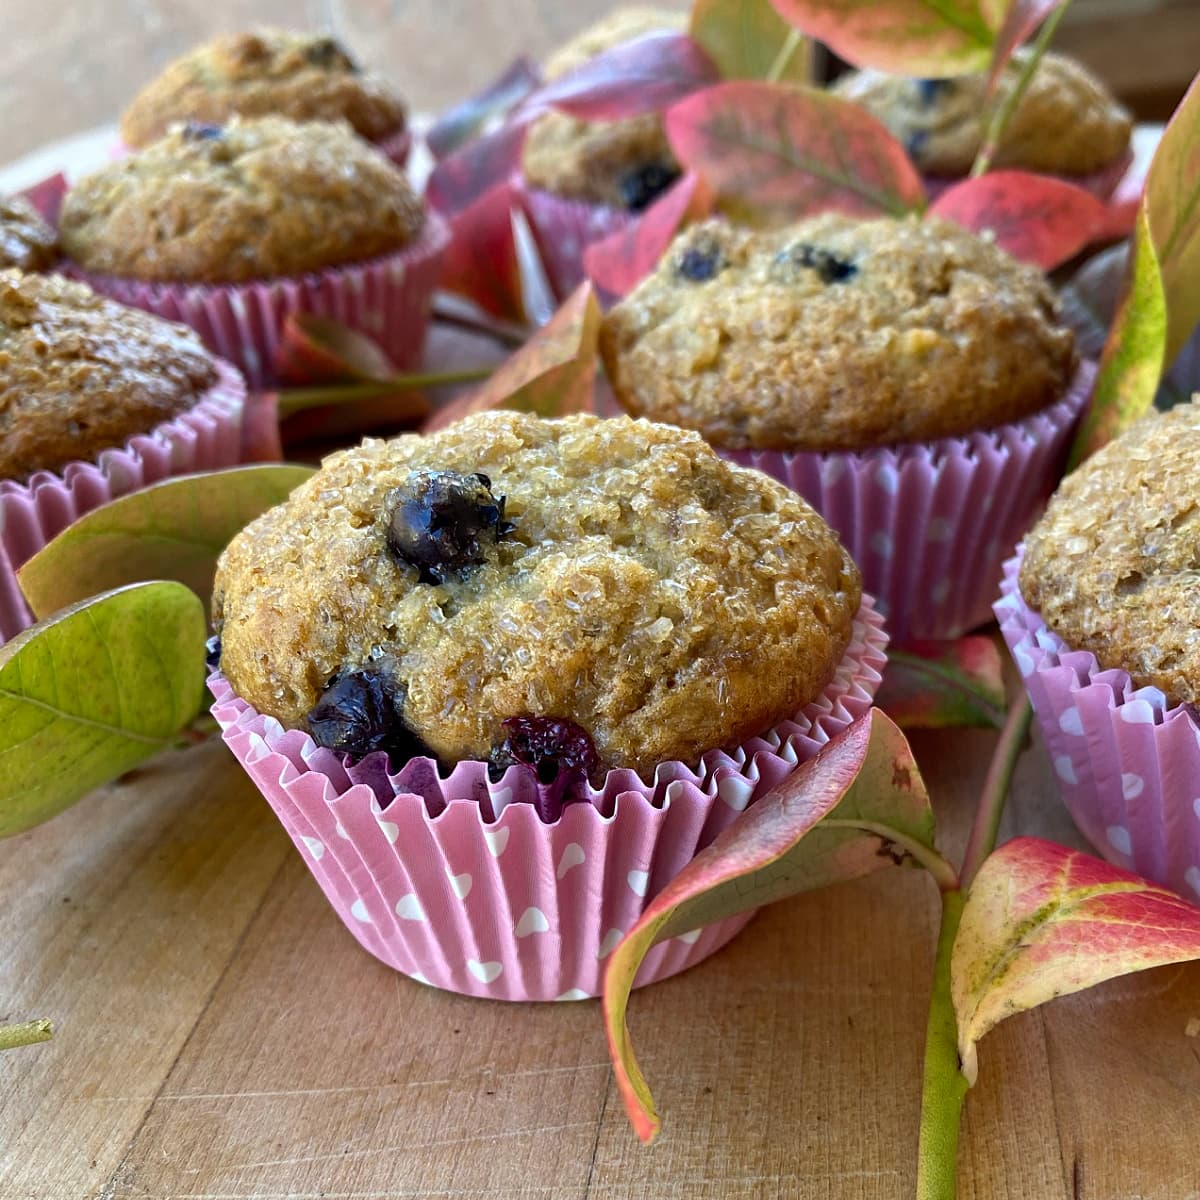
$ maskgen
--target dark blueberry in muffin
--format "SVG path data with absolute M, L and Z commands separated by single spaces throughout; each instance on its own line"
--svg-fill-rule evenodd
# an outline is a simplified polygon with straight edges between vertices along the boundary
M 936 102 L 937 98 L 954 87 L 954 81 L 950 79 L 918 79 L 916 82 L 919 96 L 922 103 L 926 105 L 931 105 Z
M 419 568 L 421 582 L 439 584 L 484 562 L 487 544 L 493 544 L 516 526 L 504 519 L 505 497 L 493 497 L 490 478 L 481 473 L 465 475 L 452 471 L 415 471 L 404 486 L 391 490 L 386 499 L 390 513 L 387 537 L 388 547 L 396 557 Z
M 905 142 L 905 148 L 910 158 L 917 159 L 923 152 L 929 140 L 929 132 L 925 130 L 914 130 L 908 136 Z
M 305 51 L 305 59 L 313 65 L 329 69 L 335 68 L 353 73 L 358 73 L 359 68 L 335 39 L 326 37 L 314 41 Z
M 720 246 L 714 241 L 709 240 L 687 247 L 680 255 L 676 265 L 677 272 L 684 278 L 694 282 L 704 282 L 713 279 L 724 266 Z
M 221 640 L 219 636 L 215 635 L 208 639 L 206 643 L 206 665 L 211 669 L 215 669 L 219 666 L 221 654 Z
M 590 735 L 574 722 L 561 718 L 524 716 L 508 718 L 502 722 L 507 735 L 503 743 L 493 749 L 488 761 L 489 773 L 493 781 L 498 780 L 509 766 L 519 763 L 532 767 L 543 786 L 553 784 L 561 771 L 580 772 L 586 777 L 591 775 L 598 763 L 598 756 Z
M 799 243 L 787 252 L 791 262 L 800 267 L 814 270 L 825 284 L 841 283 L 853 277 L 858 269 L 854 263 L 842 258 L 823 248 L 806 243 Z
M 630 170 L 619 178 L 618 187 L 624 206 L 630 211 L 639 212 L 646 208 L 675 182 L 681 175 L 676 167 L 654 162 Z
M 182 135 L 185 140 L 196 142 L 220 140 L 223 136 L 223 131 L 221 126 L 214 124 L 192 120 L 188 120 L 184 125 Z
M 306 718 L 309 732 L 318 745 L 359 757 L 382 749 L 404 758 L 428 752 L 404 724 L 401 715 L 402 697 L 380 670 L 361 669 L 341 673 L 333 677 Z

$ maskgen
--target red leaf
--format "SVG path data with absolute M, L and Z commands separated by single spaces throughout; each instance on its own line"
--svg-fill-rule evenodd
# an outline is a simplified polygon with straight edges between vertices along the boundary
M 1048 271 L 1072 258 L 1101 232 L 1107 220 L 1105 205 L 1085 190 L 1057 178 L 1018 171 L 996 171 L 956 184 L 938 197 L 929 210 L 974 231 L 993 234 L 998 245 L 1018 258 Z
M 451 218 L 451 241 L 444 256 L 440 287 L 470 299 L 490 315 L 523 324 L 526 319 L 520 263 L 513 231 L 512 215 L 519 202 L 509 178 L 505 178 Z
M 251 393 L 247 398 L 243 411 L 241 431 L 241 461 L 245 463 L 282 461 L 283 453 L 279 424 L 277 393 Z
M 525 121 L 507 124 L 495 132 L 473 140 L 438 163 L 430 174 L 426 189 L 426 197 L 431 207 L 445 216 L 452 217 L 462 212 L 498 184 L 505 180 L 518 168 L 527 125 Z
M 689 171 L 628 226 L 587 247 L 583 259 L 586 273 L 602 291 L 613 296 L 624 296 L 653 270 L 677 233 L 687 223 L 709 215 L 713 206 L 712 191 L 695 171 Z
M 903 734 L 877 709 L 871 710 L 755 803 L 702 852 L 648 905 L 641 918 L 614 951 L 605 974 L 603 1009 L 614 1073 L 631 1122 L 642 1141 L 652 1141 L 660 1126 L 651 1095 L 632 1050 L 626 1019 L 627 1003 L 639 965 L 652 945 L 718 920 L 807 890 L 870 873 L 908 854 L 927 852 L 953 874 L 933 848 L 934 822 L 924 785 Z
M 996 34 L 1006 12 L 1007 0 L 772 0 L 775 9 L 787 20 L 807 34 L 827 44 L 835 53 L 854 65 L 872 67 L 898 74 L 940 77 L 985 70 L 990 57 Z
M 901 145 L 878 120 L 850 101 L 811 88 L 742 81 L 721 84 L 685 99 L 668 111 L 665 124 L 672 147 L 681 164 L 699 172 L 716 190 L 719 205 L 734 216 L 753 223 L 783 222 L 829 208 L 871 216 L 883 212 L 899 216 L 924 204 L 923 183 Z
M 64 174 L 60 172 L 48 178 L 32 185 L 20 194 L 29 201 L 47 223 L 57 229 L 62 203 L 68 189 L 68 183 Z
M 397 374 L 397 370 L 380 347 L 365 334 L 351 329 L 330 318 L 313 314 L 295 312 L 286 317 L 275 356 L 274 371 L 278 378 L 292 385 L 306 385 L 350 381 L 385 381 Z
M 1052 12 L 1066 4 L 1070 0 L 1011 0 L 1004 22 L 996 36 L 985 94 L 985 99 L 991 96 L 1005 68 L 1016 50 Z
M 719 76 L 710 58 L 687 34 L 666 31 L 651 33 L 609 49 L 550 83 L 527 101 L 523 109 L 552 107 L 589 121 L 615 120 L 661 110 L 685 96 L 718 80 Z
M 554 317 L 498 368 L 482 387 L 436 412 L 425 427 L 426 433 L 442 428 L 470 414 L 500 408 L 526 410 L 549 418 L 594 409 L 598 335 L 601 316 L 592 284 L 585 282 L 565 301 Z
M 990 1029 L 1007 1016 L 1116 977 L 1159 966 L 1200 958 L 1200 910 L 1170 891 L 1095 858 L 1040 839 L 1022 837 L 1003 846 L 983 864 L 968 893 L 951 960 L 951 989 L 958 1026 L 959 1051 L 964 1075 L 972 1083 L 977 1073 L 976 1043 Z
M 1000 728 L 1004 723 L 1005 696 L 1000 655 L 993 638 L 974 635 L 950 642 L 920 642 L 907 644 L 903 649 L 889 647 L 887 668 L 875 702 L 903 728 L 985 727 Z
M 480 133 L 490 120 L 501 116 L 530 95 L 541 83 L 540 69 L 527 58 L 521 57 L 511 64 L 507 70 L 487 88 L 454 106 L 438 118 L 425 135 L 425 142 L 435 159 L 441 159 Z

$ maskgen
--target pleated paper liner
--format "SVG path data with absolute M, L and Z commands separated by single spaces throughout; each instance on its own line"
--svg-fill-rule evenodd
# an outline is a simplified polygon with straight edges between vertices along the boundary
M 241 430 L 246 390 L 240 374 L 226 362 L 217 361 L 218 381 L 195 406 L 144 434 L 132 437 L 124 446 L 100 452 L 94 462 L 72 462 L 58 472 L 39 471 L 24 483 L 0 479 L 0 642 L 7 641 L 34 622 L 17 584 L 16 570 L 78 517 L 106 503 L 166 478 L 234 466 L 241 462 Z
M 917 639 L 951 639 L 989 621 L 1005 558 L 1035 520 L 1061 476 L 1072 434 L 1092 388 L 1096 367 L 1087 361 L 1080 366 L 1064 399 L 1021 421 L 959 437 L 866 450 L 821 452 L 721 451 L 723 456 L 771 475 L 802 495 L 830 524 L 862 570 L 864 585 L 887 620 L 890 639 L 898 646 Z
M 319 748 L 304 731 L 287 731 L 236 696 L 220 673 L 209 681 L 224 739 L 274 809 L 343 923 L 365 949 L 390 966 L 423 983 L 468 995 L 509 1000 L 579 999 L 599 994 L 607 957 L 657 893 L 738 814 L 869 708 L 886 661 L 886 635 L 868 597 L 863 599 L 851 642 L 831 683 L 798 716 L 731 752 L 710 751 L 695 771 L 678 762 L 661 763 L 649 783 L 630 770 L 611 770 L 599 790 L 578 784 L 575 795 L 547 797 L 528 770 L 511 768 L 494 784 L 482 762 L 460 762 L 444 777 L 429 758 L 413 759 L 391 775 L 385 755 L 373 755 L 348 768 L 344 756 Z M 637 983 L 648 984 L 694 965 L 729 941 L 750 918 L 745 915 L 670 940 L 650 952 Z
M 409 367 L 419 362 L 429 321 L 430 308 L 450 234 L 442 218 L 429 211 L 417 242 L 396 252 L 363 262 L 293 277 L 227 285 L 156 283 L 89 272 L 66 260 L 61 268 L 65 274 L 88 283 L 96 291 L 127 304 L 191 326 L 210 350 L 240 367 L 253 391 L 273 386 L 272 368 L 288 314 L 307 313 L 328 317 L 372 337 L 398 367 Z
M 1006 563 L 1001 597 L 994 606 L 1002 632 L 1027 689 L 1064 800 L 1078 828 L 1103 857 L 1192 898 L 1200 898 L 1200 713 L 1192 706 L 1171 703 L 1156 687 L 1135 687 L 1124 669 L 1102 669 L 1093 653 L 1071 649 L 1022 598 L 1017 585 L 1022 553 Z

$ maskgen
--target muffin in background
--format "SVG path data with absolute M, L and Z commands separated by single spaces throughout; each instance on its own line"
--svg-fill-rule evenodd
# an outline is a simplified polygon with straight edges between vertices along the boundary
M 631 413 L 696 429 L 727 456 L 771 474 L 801 492 L 837 531 L 860 565 L 897 641 L 957 636 L 987 619 L 1002 563 L 1055 485 L 1090 382 L 1091 367 L 1078 368 L 1072 334 L 1061 322 L 1055 295 L 1041 272 L 1017 261 L 990 242 L 941 219 L 862 219 L 827 213 L 777 231 L 755 232 L 712 220 L 684 230 L 652 274 L 605 316 L 599 340 L 607 374 L 619 402 Z
M 192 325 L 209 348 L 237 363 L 255 387 L 272 382 L 271 367 L 283 324 L 289 312 L 308 312 L 330 317 L 373 337 L 399 366 L 419 358 L 447 234 L 440 218 L 426 213 L 402 172 L 342 123 L 297 123 L 272 116 L 257 120 L 234 119 L 226 126 L 184 123 L 144 150 L 103 167 L 70 187 L 62 206 L 59 233 L 69 270 L 116 299 Z
M 993 168 L 1014 168 L 1068 178 L 1106 197 L 1114 189 L 1128 163 L 1133 123 L 1131 114 L 1111 94 L 1103 83 L 1073 59 L 1051 52 L 1045 55 L 1007 125 L 992 164 Z M 984 139 L 986 74 L 939 79 L 916 79 L 869 71 L 853 71 L 835 82 L 831 91 L 864 107 L 885 124 L 904 145 L 921 172 L 933 179 L 949 182 L 968 174 Z M 1016 54 L 998 83 L 996 102 L 1000 104 L 1015 86 L 1027 49 Z
M 241 460 L 240 430 L 245 386 L 235 369 L 209 355 L 191 330 L 119 304 L 61 276 L 25 274 L 14 269 L 0 272 L 0 640 L 10 638 L 32 620 L 16 586 L 15 570 L 74 519 L 101 504 L 169 476 L 235 465 Z
M 170 63 L 159 76 L 144 86 L 120 118 L 120 134 L 128 149 L 141 149 L 160 139 L 173 124 L 187 121 L 223 125 L 236 116 L 251 118 L 277 116 L 297 121 L 346 121 L 360 137 L 377 145 L 395 161 L 403 164 L 409 141 L 404 104 L 386 81 L 364 73 L 338 40 L 326 35 L 265 28 L 215 38 Z
M 328 459 L 321 473 L 236 538 L 220 561 L 214 601 L 222 670 L 209 680 L 225 739 L 270 803 L 346 926 L 369 952 L 421 982 L 481 997 L 514 1000 L 576 999 L 599 993 L 606 957 L 660 889 L 744 809 L 870 707 L 886 641 L 845 551 L 804 501 L 769 479 L 723 462 L 694 434 L 627 418 L 543 420 L 528 414 L 491 411 L 432 435 L 371 442 Z M 643 984 L 686 968 L 719 948 L 746 923 L 741 917 L 658 946 L 638 978 Z
M 1007 571 L 996 614 L 1029 694 L 1067 807 L 1084 834 L 1108 859 L 1191 896 L 1200 896 L 1200 814 L 1196 807 L 1200 772 L 1200 614 L 1200 396 L 1189 402 L 1142 419 L 1067 477 Z
M 58 237 L 55 231 L 40 215 L 34 206 L 21 196 L 0 194 L 0 269 L 15 268 L 29 272 L 47 270 L 55 263 L 59 255 Z

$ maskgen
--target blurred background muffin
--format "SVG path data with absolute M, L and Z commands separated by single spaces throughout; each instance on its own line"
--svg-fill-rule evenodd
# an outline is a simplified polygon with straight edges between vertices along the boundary
M 48 269 L 58 258 L 59 251 L 57 234 L 24 197 L 0 195 L 0 269 L 15 267 L 25 271 L 42 271 Z

